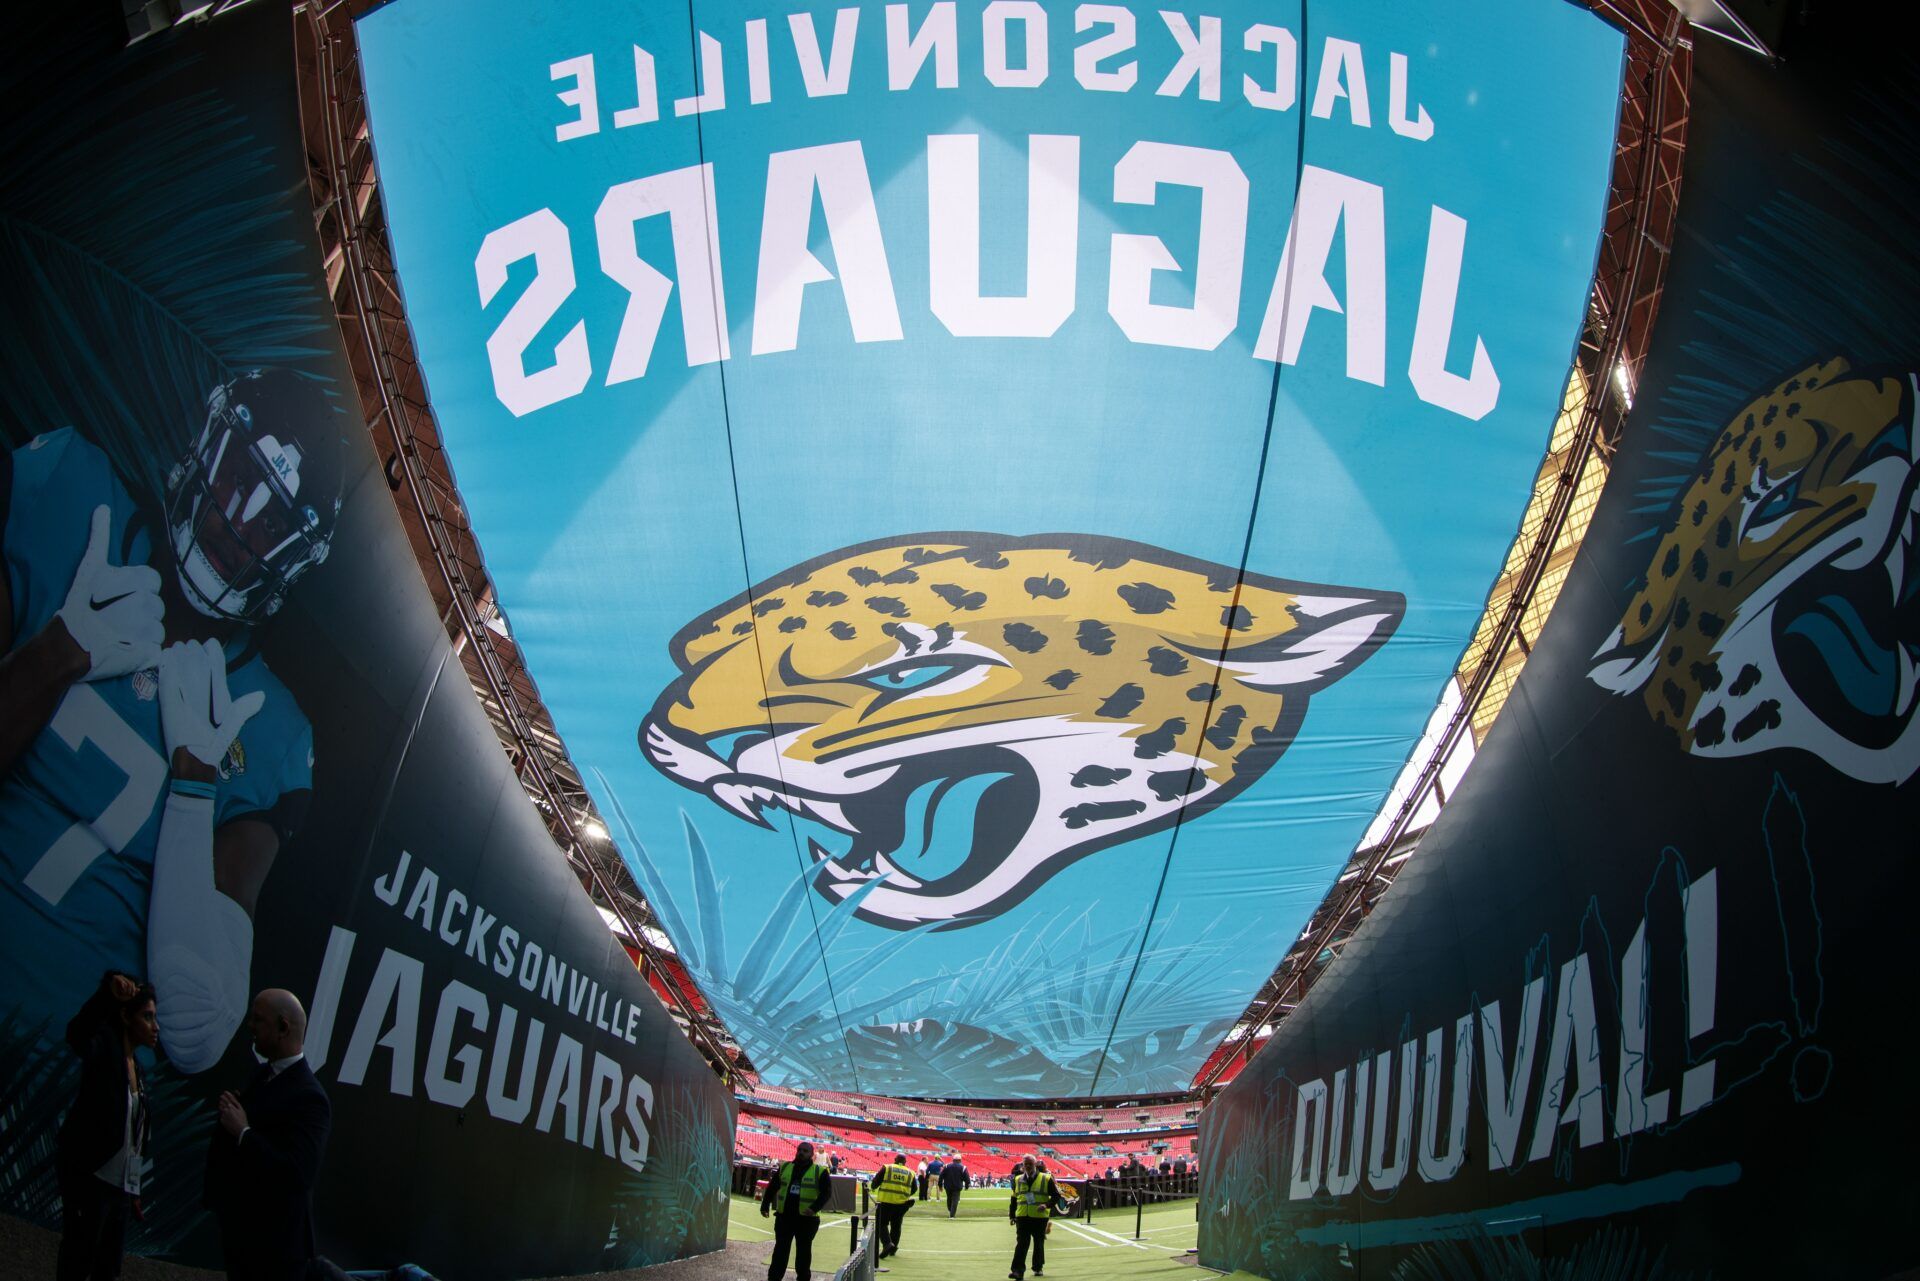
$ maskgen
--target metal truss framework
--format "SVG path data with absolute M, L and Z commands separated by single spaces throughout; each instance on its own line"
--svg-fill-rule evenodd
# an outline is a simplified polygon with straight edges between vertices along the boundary
M 1514 642 L 1556 549 L 1587 462 L 1591 457 L 1611 458 L 1647 353 L 1662 294 L 1677 214 L 1689 111 L 1691 27 L 1665 0 L 1586 0 L 1592 9 L 1627 34 L 1627 56 L 1602 244 L 1572 376 L 1584 377 L 1589 393 L 1555 492 L 1490 642 L 1471 672 L 1462 672 L 1464 696 L 1431 758 L 1379 842 L 1354 853 L 1299 937 L 1228 1037 L 1195 1078 L 1196 1088 L 1208 1093 L 1253 1057 L 1364 922 L 1414 852 L 1421 834 L 1410 831 L 1415 815 L 1438 787 L 1441 770 L 1472 721 Z
M 580 883 L 597 905 L 609 911 L 673 1016 L 720 1074 L 729 1078 L 743 1066 L 742 1054 L 680 967 L 648 936 L 660 927 L 600 820 L 497 607 L 493 588 L 446 458 L 403 306 L 377 185 L 353 18 L 376 5 L 370 0 L 338 0 L 331 4 L 303 4 L 295 10 L 299 88 L 311 194 L 328 283 L 370 433 L 417 560 L 456 653 L 524 789 Z

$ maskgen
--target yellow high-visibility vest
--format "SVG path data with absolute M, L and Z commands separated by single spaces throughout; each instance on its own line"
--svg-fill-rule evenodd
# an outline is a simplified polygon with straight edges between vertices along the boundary
M 871 1185 L 874 1199 L 885 1204 L 902 1204 L 911 1200 L 915 1190 L 916 1182 L 914 1174 L 903 1165 L 893 1164 L 882 1168 L 874 1178 Z
M 1041 1170 L 1029 1179 L 1017 1174 L 1012 1178 L 1016 1217 L 1051 1217 L 1054 1190 L 1050 1174 Z
M 814 1203 L 818 1193 L 818 1181 L 826 1173 L 819 1164 L 810 1164 L 800 1176 L 799 1214 L 811 1216 L 817 1215 Z M 794 1165 L 791 1161 L 782 1165 L 778 1173 L 773 1207 L 775 1213 L 785 1213 L 789 1185 L 793 1178 Z

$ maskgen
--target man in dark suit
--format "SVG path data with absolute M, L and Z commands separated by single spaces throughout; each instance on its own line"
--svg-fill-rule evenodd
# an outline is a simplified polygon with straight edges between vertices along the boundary
M 957 1157 L 943 1167 L 941 1178 L 941 1185 L 946 1194 L 950 1218 L 956 1217 L 963 1189 L 970 1187 L 970 1176 L 961 1159 Z
M 317 1255 L 311 1201 L 331 1127 L 330 1103 L 303 1056 L 306 1015 L 295 996 L 283 990 L 269 989 L 254 997 L 247 1020 L 256 1053 L 266 1060 L 239 1096 L 225 1091 L 217 1102 L 219 1126 L 209 1148 L 205 1203 L 219 1220 L 229 1281 L 302 1281 Z

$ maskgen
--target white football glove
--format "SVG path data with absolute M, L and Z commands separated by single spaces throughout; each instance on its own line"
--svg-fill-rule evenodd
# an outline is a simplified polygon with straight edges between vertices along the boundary
M 166 801 L 157 840 L 148 923 L 148 973 L 156 988 L 161 1044 L 174 1068 L 185 1074 L 199 1073 L 218 1064 L 248 1008 L 253 925 L 245 910 L 217 888 L 213 867 L 213 800 L 170 794 Z
M 233 701 L 227 687 L 225 656 L 218 642 L 211 639 L 197 642 L 181 642 L 166 647 L 159 656 L 158 683 L 163 735 L 169 757 L 182 746 L 207 766 L 217 766 L 248 719 L 258 712 L 265 702 L 265 693 L 257 690 Z
M 91 681 L 121 676 L 156 665 L 164 640 L 163 609 L 160 574 L 148 565 L 117 566 L 108 562 L 111 510 L 104 504 L 95 508 L 91 518 L 90 538 L 62 608 L 55 615 L 90 661 L 84 680 Z

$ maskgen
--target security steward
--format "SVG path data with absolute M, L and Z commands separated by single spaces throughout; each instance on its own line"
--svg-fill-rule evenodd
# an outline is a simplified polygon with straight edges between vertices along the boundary
M 1031 1244 L 1034 1277 L 1044 1277 L 1044 1243 L 1050 1220 L 1056 1209 L 1064 1211 L 1066 1207 L 1050 1174 L 1040 1168 L 1036 1156 L 1028 1154 L 1012 1177 L 1012 1193 L 1009 1210 L 1009 1221 L 1016 1227 L 1017 1237 L 1009 1277 L 1016 1281 L 1024 1278 L 1028 1249 Z
M 893 1164 L 884 1166 L 875 1174 L 870 1186 L 876 1206 L 876 1217 L 881 1248 L 879 1257 L 883 1259 L 898 1253 L 904 1218 L 912 1202 L 915 1190 L 915 1175 L 907 1168 L 905 1154 L 896 1154 Z
M 804 1141 L 797 1145 L 793 1160 L 783 1164 L 768 1184 L 759 1209 L 763 1217 L 773 1215 L 775 1239 L 766 1281 L 779 1281 L 785 1275 L 790 1247 L 793 1253 L 795 1275 L 799 1281 L 810 1281 L 811 1245 L 819 1227 L 819 1216 L 830 1200 L 832 1177 L 826 1167 L 814 1164 L 814 1145 Z

